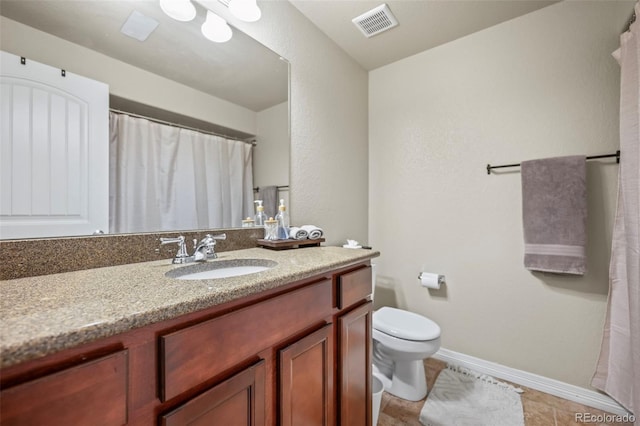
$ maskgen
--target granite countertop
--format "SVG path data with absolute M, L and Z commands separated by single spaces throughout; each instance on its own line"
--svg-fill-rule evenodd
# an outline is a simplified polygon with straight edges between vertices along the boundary
M 170 259 L 18 279 L 0 281 L 0 368 L 6 367 L 54 353 L 75 346 L 227 302 L 357 262 L 371 259 L 379 255 L 377 251 L 332 247 L 312 247 L 296 250 L 273 251 L 261 248 L 255 248 L 219 253 L 219 259 L 211 261 L 238 259 L 268 259 L 278 263 L 276 267 L 254 274 L 211 280 L 178 280 L 166 277 L 165 273 L 173 269 L 191 265 L 172 265 Z

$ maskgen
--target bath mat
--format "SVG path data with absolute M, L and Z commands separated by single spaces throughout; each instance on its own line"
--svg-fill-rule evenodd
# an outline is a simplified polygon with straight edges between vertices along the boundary
M 489 376 L 483 375 L 462 367 L 449 366 L 441 371 L 421 411 L 419 419 L 422 425 L 430 426 L 524 426 L 523 408 L 520 396 L 521 390 L 505 383 L 500 382 Z

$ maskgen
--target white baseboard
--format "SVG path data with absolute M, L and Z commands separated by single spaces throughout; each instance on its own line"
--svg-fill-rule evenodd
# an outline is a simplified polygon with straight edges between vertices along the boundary
M 523 386 L 543 392 L 607 412 L 620 415 L 629 414 L 627 410 L 607 395 L 594 391 L 524 371 L 515 369 L 446 349 L 442 348 L 431 357 L 448 363 L 468 368 L 480 373 L 485 374 Z

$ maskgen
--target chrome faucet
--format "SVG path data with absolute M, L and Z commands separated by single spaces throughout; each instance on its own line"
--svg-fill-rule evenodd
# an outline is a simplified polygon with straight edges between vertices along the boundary
M 226 234 L 221 234 L 213 236 L 210 234 L 206 234 L 204 238 L 200 242 L 196 244 L 196 240 L 194 240 L 195 251 L 193 256 L 195 261 L 203 261 L 217 258 L 215 251 L 216 240 L 226 240 Z
M 213 235 L 207 234 L 199 243 L 194 238 L 194 254 L 189 257 L 185 241 L 185 237 L 181 235 L 175 238 L 160 238 L 161 245 L 176 243 L 178 244 L 178 250 L 175 257 L 172 261 L 173 264 L 181 264 L 195 262 L 202 262 L 211 259 L 217 258 L 215 251 L 216 240 L 226 240 L 226 234 Z

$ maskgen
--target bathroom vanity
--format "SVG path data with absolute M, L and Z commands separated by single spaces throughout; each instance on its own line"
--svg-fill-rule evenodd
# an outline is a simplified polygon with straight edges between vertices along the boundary
M 0 425 L 46 424 L 51 425 L 182 425 L 186 424 L 255 425 L 371 425 L 371 260 L 378 252 L 327 247 L 317 247 L 281 252 L 255 248 L 221 253 L 220 259 L 265 259 L 278 263 L 274 268 L 254 274 L 210 280 L 181 281 L 170 277 L 178 266 L 165 260 L 5 281 L 1 282 L 2 300 Z

